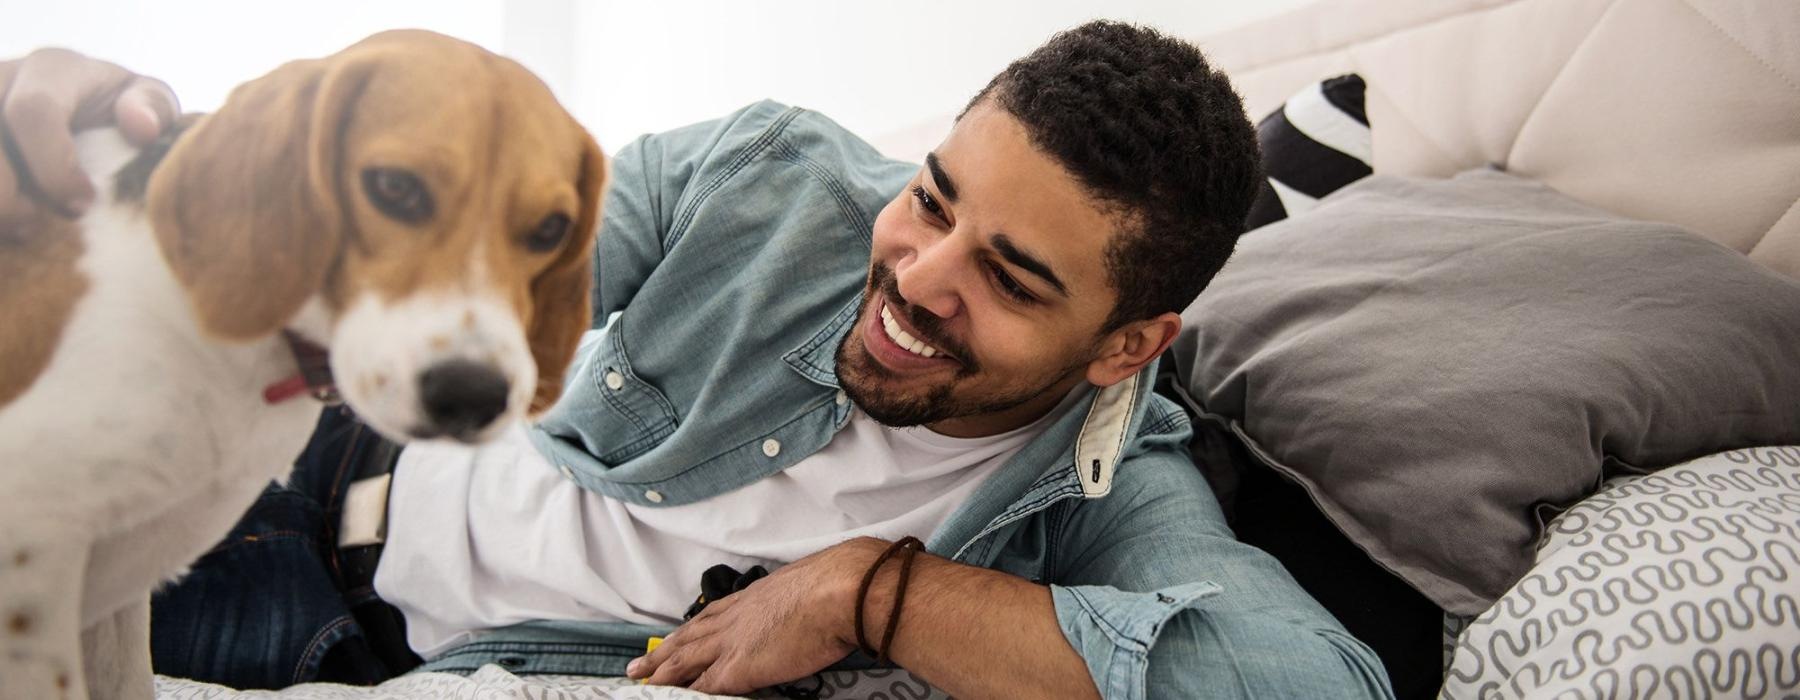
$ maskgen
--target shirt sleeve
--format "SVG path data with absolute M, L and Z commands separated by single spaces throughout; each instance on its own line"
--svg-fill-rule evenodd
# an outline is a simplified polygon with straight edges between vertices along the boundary
M 629 303 L 664 258 L 684 204 L 693 201 L 710 180 L 726 173 L 733 154 L 760 132 L 768 121 L 788 108 L 768 100 L 745 107 L 725 117 L 656 134 L 645 135 L 620 149 L 610 162 L 610 181 L 595 249 L 592 327 L 598 328 Z
M 1214 498 L 1185 450 L 1185 430 L 1141 439 L 1122 465 L 1110 496 L 1074 505 L 1061 527 L 1063 552 L 1053 564 L 1051 588 L 1058 621 L 1068 641 L 1084 659 L 1102 696 L 1113 700 L 1158 697 L 1276 697 L 1393 698 L 1381 661 L 1304 591 L 1272 556 L 1234 539 Z

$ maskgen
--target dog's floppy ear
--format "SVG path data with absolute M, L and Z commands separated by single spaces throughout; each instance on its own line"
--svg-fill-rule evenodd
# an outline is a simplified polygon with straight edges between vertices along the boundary
M 227 339 L 253 339 L 279 330 L 321 286 L 346 237 L 347 216 L 338 176 L 349 115 L 375 67 L 374 61 L 342 56 L 288 63 L 266 76 L 236 88 L 220 111 L 203 119 L 180 139 L 152 176 L 146 203 L 164 258 L 186 289 L 204 330 Z
M 532 281 L 532 308 L 528 328 L 528 336 L 538 375 L 536 390 L 529 408 L 530 415 L 539 415 L 556 401 L 562 392 L 564 375 L 573 358 L 582 334 L 590 328 L 593 252 L 596 244 L 607 177 L 607 163 L 604 155 L 592 138 L 583 133 L 583 152 L 579 182 L 580 211 L 567 243 L 555 261 Z

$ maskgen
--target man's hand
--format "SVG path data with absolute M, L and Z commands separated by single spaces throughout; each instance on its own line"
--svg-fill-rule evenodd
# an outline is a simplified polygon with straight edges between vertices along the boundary
M 685 685 L 695 690 L 717 694 L 743 694 L 810 675 L 848 655 L 856 647 L 853 617 L 855 586 L 886 543 L 861 538 L 837 545 L 780 568 L 742 591 L 713 602 L 669 636 L 655 651 L 630 663 L 626 675 L 661 685 Z
M 891 660 L 928 683 L 958 698 L 1100 697 L 1086 663 L 1061 631 L 1050 588 L 1019 577 L 921 552 L 915 555 L 900 622 L 888 651 Z M 742 591 L 708 605 L 703 612 L 674 632 L 654 651 L 630 664 L 626 675 L 659 684 L 682 685 L 711 693 L 740 694 L 805 677 L 826 667 L 855 649 L 854 610 L 856 591 L 866 571 L 891 543 L 858 537 L 781 568 Z M 865 606 L 865 633 L 880 640 L 896 600 L 899 565 L 891 560 L 876 577 Z
M 115 124 L 133 144 L 147 145 L 175 120 L 179 105 L 172 91 L 160 81 L 132 73 L 116 65 L 61 49 L 40 49 L 21 59 L 0 62 L 0 141 L 5 157 L 0 160 L 0 232 L 44 209 L 69 218 L 84 212 L 94 195 L 89 179 L 81 171 L 73 145 L 73 132 Z

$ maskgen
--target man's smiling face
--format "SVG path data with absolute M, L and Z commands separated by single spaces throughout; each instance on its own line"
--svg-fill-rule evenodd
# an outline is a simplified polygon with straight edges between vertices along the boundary
M 868 415 L 887 425 L 927 425 L 944 434 L 970 436 L 996 433 L 1027 423 L 1051 407 L 1082 379 L 1101 347 L 1101 329 L 1118 298 L 1105 270 L 1107 244 L 1118 229 L 1117 220 L 1066 170 L 1032 145 L 1023 125 L 1003 109 L 986 100 L 970 108 L 912 181 L 882 211 L 875 222 L 870 272 L 859 319 L 838 350 L 837 372 L 844 389 Z

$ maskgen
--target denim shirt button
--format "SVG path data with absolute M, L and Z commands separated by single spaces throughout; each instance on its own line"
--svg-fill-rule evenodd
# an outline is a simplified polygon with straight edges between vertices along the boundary
M 847 402 L 847 393 L 841 390 L 836 393 L 835 402 L 838 406 L 844 406 Z
M 565 478 L 571 481 L 575 481 L 576 477 L 571 468 L 563 464 L 559 464 L 558 469 Z
M 618 371 L 609 370 L 604 377 L 604 382 L 608 389 L 617 390 L 621 388 L 623 384 L 623 377 Z
M 663 494 L 656 490 L 647 490 L 644 494 L 645 499 L 653 503 L 661 503 L 664 499 Z
M 764 441 L 762 445 L 762 452 L 768 457 L 772 458 L 777 456 L 780 452 L 781 446 L 779 441 L 771 438 Z

